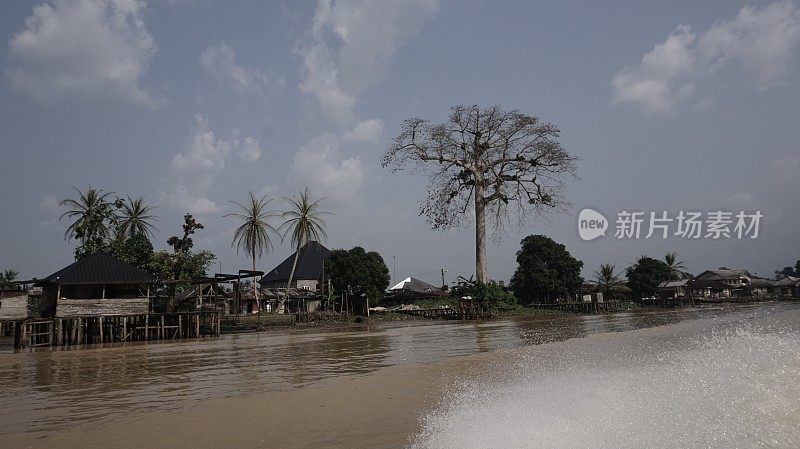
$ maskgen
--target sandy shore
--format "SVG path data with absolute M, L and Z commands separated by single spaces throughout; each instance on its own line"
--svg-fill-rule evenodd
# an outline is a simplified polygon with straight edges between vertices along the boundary
M 222 398 L 190 403 L 180 412 L 148 412 L 116 417 L 103 425 L 89 424 L 45 434 L 10 434 L 3 437 L 3 448 L 26 449 L 115 447 L 120 449 L 165 448 L 177 449 L 186 448 L 253 448 L 358 447 L 387 448 L 404 447 L 419 430 L 418 418 L 439 400 L 440 385 L 458 376 L 477 372 L 494 358 L 487 353 L 453 359 L 439 363 L 385 368 L 369 374 L 348 378 L 339 378 L 297 390 L 257 394 L 244 397 Z

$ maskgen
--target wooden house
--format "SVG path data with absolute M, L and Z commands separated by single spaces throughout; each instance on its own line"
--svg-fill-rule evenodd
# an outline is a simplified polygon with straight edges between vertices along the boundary
M 85 257 L 37 282 L 42 288 L 42 298 L 46 311 L 43 316 L 61 317 L 147 314 L 150 309 L 150 296 L 151 286 L 156 280 L 153 276 L 108 254 L 96 253 Z

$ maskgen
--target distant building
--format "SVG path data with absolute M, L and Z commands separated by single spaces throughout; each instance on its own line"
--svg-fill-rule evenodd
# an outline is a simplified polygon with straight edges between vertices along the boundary
M 408 277 L 390 288 L 385 297 L 383 303 L 387 305 L 409 304 L 422 300 L 440 298 L 447 295 L 447 292 L 442 289 L 426 282 L 413 277 Z
M 671 298 L 675 299 L 687 297 L 689 291 L 690 279 L 680 279 L 682 280 L 666 281 L 661 283 L 658 288 L 660 298 Z
M 324 270 L 324 261 L 331 256 L 331 251 L 317 241 L 311 241 L 299 249 L 299 254 L 292 282 L 291 288 L 316 292 L 321 292 L 323 288 Z M 286 289 L 296 254 L 293 253 L 276 267 L 265 274 L 259 282 L 263 288 L 272 289 Z
M 146 272 L 130 265 L 111 255 L 102 253 L 97 253 L 85 257 L 35 283 L 42 288 L 42 315 L 59 317 L 143 314 L 148 313 L 150 306 L 150 287 L 157 280 Z
M 792 276 L 787 276 L 775 281 L 773 281 L 769 291 L 774 294 L 795 298 L 800 297 L 800 278 Z
M 690 282 L 692 295 L 696 297 L 713 299 L 728 298 L 738 296 L 765 296 L 771 286 L 771 281 L 753 275 L 746 270 L 742 269 L 731 269 L 723 268 L 715 270 L 708 270 L 701 273 Z

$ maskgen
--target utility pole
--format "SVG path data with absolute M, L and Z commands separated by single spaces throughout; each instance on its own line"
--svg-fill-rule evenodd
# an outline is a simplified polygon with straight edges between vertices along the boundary
M 395 283 L 397 282 L 396 271 L 396 256 L 393 256 L 393 274 L 392 276 Z
M 443 289 L 447 285 L 445 281 L 445 274 L 447 271 L 447 270 L 443 268 L 441 269 L 442 281 L 442 285 Z

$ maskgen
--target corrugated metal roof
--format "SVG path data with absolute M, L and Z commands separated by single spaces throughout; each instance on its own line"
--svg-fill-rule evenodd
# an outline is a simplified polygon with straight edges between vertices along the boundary
M 432 292 L 441 291 L 441 288 L 438 288 L 428 283 L 413 277 L 408 277 L 390 289 L 392 291 L 399 291 L 397 290 L 410 291 L 420 293 L 428 293 Z
M 301 247 L 294 275 L 292 280 L 316 280 L 321 278 L 323 269 L 324 261 L 331 256 L 331 251 L 317 241 L 312 241 Z M 265 274 L 259 282 L 263 285 L 274 282 L 287 281 L 291 272 L 294 261 L 295 254 L 294 253 L 272 270 Z
M 61 284 L 141 284 L 154 282 L 155 278 L 146 272 L 105 253 L 96 253 L 85 257 L 45 278 L 43 281 Z

